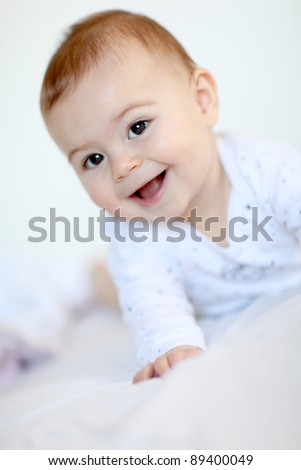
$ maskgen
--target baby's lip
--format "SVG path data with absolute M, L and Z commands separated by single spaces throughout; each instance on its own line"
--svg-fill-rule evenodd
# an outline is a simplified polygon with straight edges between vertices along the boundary
M 151 192 L 156 192 L 154 187 L 153 191 L 151 190 L 151 186 L 160 186 L 160 182 L 162 183 L 164 179 L 166 171 L 167 170 L 164 170 L 157 174 L 157 175 L 150 178 L 139 186 L 129 197 L 136 197 L 142 199 L 147 199 L 152 196 Z M 150 196 L 147 195 L 147 193 L 150 193 Z M 142 196 L 145 195 L 144 197 Z
M 164 191 L 167 172 L 167 169 L 166 169 L 153 178 L 148 180 L 145 184 L 141 186 L 133 193 L 129 196 L 142 206 L 149 207 L 157 203 L 160 199 Z

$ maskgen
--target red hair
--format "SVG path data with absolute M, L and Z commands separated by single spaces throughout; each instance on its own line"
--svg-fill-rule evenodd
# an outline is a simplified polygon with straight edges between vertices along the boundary
M 112 10 L 94 14 L 71 26 L 64 40 L 49 62 L 43 81 L 40 100 L 42 112 L 47 113 L 57 101 L 68 94 L 89 71 L 97 64 L 102 63 L 106 64 L 108 59 L 119 59 L 126 56 L 127 51 L 126 47 L 129 42 L 142 46 L 151 53 L 155 53 L 181 62 L 190 73 L 196 65 L 181 45 L 166 29 L 153 20 L 145 16 L 120 10 Z

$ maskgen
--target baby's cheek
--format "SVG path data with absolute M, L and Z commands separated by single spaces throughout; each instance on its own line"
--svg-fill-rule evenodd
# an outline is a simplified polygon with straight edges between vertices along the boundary
M 111 214 L 128 218 L 132 216 L 131 212 L 129 215 L 130 210 L 127 206 L 127 204 L 119 200 L 116 196 L 114 191 L 110 191 L 107 187 L 98 188 L 89 188 L 88 192 L 91 199 L 97 206 L 105 210 Z
M 165 164 L 171 165 L 176 164 L 180 157 L 184 153 L 185 145 L 181 139 L 175 138 L 174 133 L 169 134 L 167 133 L 159 139 L 156 143 L 156 145 L 153 150 L 152 155 L 153 159 Z
M 84 183 L 85 188 L 89 195 L 92 201 L 99 207 L 109 210 L 108 204 L 109 205 L 113 204 L 112 203 L 112 199 L 107 192 L 105 186 L 104 188 L 101 184 L 93 185 L 85 185 Z

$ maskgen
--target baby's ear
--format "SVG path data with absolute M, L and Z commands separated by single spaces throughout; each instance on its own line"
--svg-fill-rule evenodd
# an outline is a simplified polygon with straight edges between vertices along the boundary
M 211 127 L 217 122 L 218 116 L 218 107 L 219 109 L 217 89 L 215 81 L 212 75 L 207 70 L 203 69 L 197 69 L 193 71 L 192 83 L 193 85 L 195 98 L 206 120 L 208 126 Z

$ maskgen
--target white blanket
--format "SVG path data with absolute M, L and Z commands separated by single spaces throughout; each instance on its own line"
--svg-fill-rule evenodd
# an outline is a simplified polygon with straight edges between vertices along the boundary
M 79 315 L 83 313 L 94 300 L 92 292 L 88 266 L 81 262 L 68 258 L 35 260 L 11 246 L 0 247 L 0 388 L 13 380 L 24 368 L 28 368 L 56 354 L 60 354 L 60 350 L 65 340 L 65 336 L 76 321 Z
M 301 295 L 296 293 L 287 298 L 276 298 L 257 302 L 243 314 L 231 332 L 198 357 L 181 363 L 163 379 L 155 379 L 133 386 L 130 380 L 137 367 L 130 335 L 115 312 L 99 312 L 84 319 L 81 325 L 71 333 L 61 357 L 24 375 L 12 388 L 2 393 L 0 409 L 0 448 L 5 449 L 237 449 L 301 449 Z

